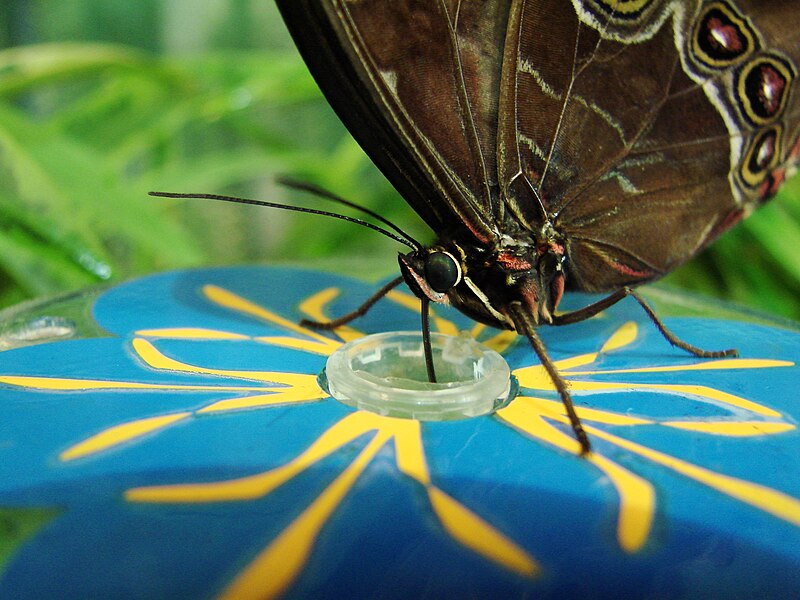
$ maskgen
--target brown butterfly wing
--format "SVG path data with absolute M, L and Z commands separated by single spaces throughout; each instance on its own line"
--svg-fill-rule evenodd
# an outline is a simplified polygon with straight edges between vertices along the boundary
M 388 1 L 384 0 L 278 0 L 279 7 L 292 34 L 319 85 L 349 130 L 396 188 L 436 232 L 462 227 L 472 233 L 478 242 L 487 243 L 497 235 L 493 214 L 499 204 L 496 180 L 495 147 L 500 77 L 508 2 L 465 2 L 425 0 Z
M 774 193 L 798 154 L 798 94 L 795 89 L 799 31 L 784 26 L 797 15 L 793 0 L 727 1 L 508 0 L 459 2 L 452 0 L 279 0 L 278 4 L 313 74 L 348 128 L 407 201 L 439 235 L 471 233 L 477 243 L 490 244 L 502 233 L 517 235 L 521 226 L 535 238 L 547 218 L 566 241 L 569 287 L 594 291 L 609 290 L 654 279 L 673 269 Z
M 566 238 L 570 287 L 594 291 L 611 290 L 659 277 L 684 262 L 708 242 L 772 194 L 789 162 L 797 135 L 798 95 L 793 89 L 799 34 L 779 27 L 797 14 L 790 2 L 777 0 L 734 4 L 726 2 L 614 2 L 575 0 L 575 11 L 556 0 L 533 0 L 516 4 L 510 15 L 500 107 L 499 168 L 501 185 L 511 210 L 522 219 L 535 224 L 539 217 L 529 189 L 536 189 L 557 229 Z M 750 78 L 757 83 L 772 77 L 772 91 L 780 93 L 782 106 L 759 119 L 759 89 L 745 89 L 737 83 L 758 64 L 774 71 Z M 622 13 L 627 7 L 638 7 L 638 12 Z M 765 151 L 774 137 L 774 152 Z

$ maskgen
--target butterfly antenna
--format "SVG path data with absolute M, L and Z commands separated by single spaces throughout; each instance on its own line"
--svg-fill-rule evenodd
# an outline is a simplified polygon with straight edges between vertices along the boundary
M 381 215 L 368 208 L 345 199 L 317 185 L 301 181 L 289 177 L 281 176 L 276 179 L 279 184 L 292 189 L 303 191 L 322 198 L 327 199 L 362 212 L 376 219 L 403 237 L 418 250 L 423 246 L 412 237 L 396 225 Z
M 422 246 L 405 234 L 400 236 L 374 224 L 360 219 L 337 213 L 321 210 L 278 203 L 217 194 L 195 193 L 180 193 L 153 191 L 148 194 L 154 197 L 181 199 L 203 199 L 266 207 L 325 216 L 357 224 L 378 232 L 414 250 L 419 250 Z M 366 209 L 361 209 L 370 214 Z

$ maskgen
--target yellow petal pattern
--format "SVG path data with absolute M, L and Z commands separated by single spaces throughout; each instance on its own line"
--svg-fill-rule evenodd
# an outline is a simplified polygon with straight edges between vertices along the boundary
M 369 465 L 379 459 L 382 448 L 393 448 L 397 472 L 422 486 L 444 533 L 465 547 L 516 574 L 533 578 L 542 568 L 528 551 L 435 485 L 427 463 L 420 422 L 355 411 L 334 423 L 293 460 L 268 471 L 231 480 L 138 487 L 125 492 L 126 501 L 140 503 L 200 503 L 253 501 L 266 496 L 313 465 L 353 443 L 365 444 L 358 454 L 335 478 L 277 537 L 266 544 L 224 590 L 222 598 L 274 598 L 288 589 L 301 573 L 325 525 Z M 316 374 L 219 369 L 190 364 L 168 356 L 157 348 L 157 340 L 172 339 L 266 344 L 326 356 L 346 342 L 363 335 L 350 326 L 334 330 L 338 340 L 299 325 L 224 288 L 208 284 L 202 288 L 206 298 L 217 306 L 282 328 L 292 335 L 254 337 L 240 333 L 199 328 L 142 329 L 131 342 L 134 353 L 144 365 L 167 377 L 169 373 L 219 377 L 219 384 L 201 385 L 0 375 L 0 383 L 29 389 L 88 393 L 122 389 L 131 392 L 166 391 L 186 393 L 215 391 L 226 395 L 192 412 L 169 413 L 119 424 L 80 440 L 59 455 L 62 462 L 88 458 L 145 438 L 200 414 L 210 415 L 245 409 L 266 409 L 274 405 L 315 401 L 327 397 L 316 383 Z M 778 435 L 796 429 L 774 408 L 704 385 L 610 382 L 608 375 L 746 369 L 761 370 L 793 366 L 789 361 L 738 359 L 616 370 L 578 370 L 596 363 L 603 353 L 618 352 L 638 340 L 638 325 L 629 321 L 616 330 L 597 352 L 568 357 L 556 363 L 577 398 L 583 393 L 618 393 L 638 390 L 677 395 L 725 408 L 729 414 L 714 420 L 653 419 L 581 406 L 576 407 L 591 437 L 602 440 L 799 527 L 800 501 L 779 491 L 710 470 L 625 439 L 602 428 L 667 427 L 686 434 L 743 437 Z M 540 364 L 514 371 L 525 394 L 497 412 L 497 418 L 525 436 L 556 449 L 565 457 L 579 454 L 579 446 L 564 425 L 568 423 L 560 401 L 538 397 L 530 391 L 553 392 L 553 384 Z M 657 492 L 647 479 L 596 451 L 584 459 L 604 476 L 618 498 L 616 536 L 620 549 L 631 554 L 641 550 L 649 539 L 656 508 Z M 302 313 L 317 321 L 328 320 L 326 306 L 340 294 L 337 288 L 325 288 L 306 299 L 299 307 Z M 389 300 L 416 313 L 420 310 L 418 298 L 393 290 Z M 516 340 L 513 332 L 501 331 L 484 342 L 501 352 Z M 437 331 L 456 335 L 457 325 L 434 314 L 433 323 Z M 486 330 L 478 324 L 470 332 L 476 337 Z M 230 380 L 244 380 L 248 385 L 229 385 Z M 603 382 L 588 379 L 603 374 Z

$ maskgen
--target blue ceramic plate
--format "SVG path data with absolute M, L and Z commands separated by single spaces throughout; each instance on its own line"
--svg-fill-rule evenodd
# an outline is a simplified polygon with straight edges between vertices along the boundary
M 623 302 L 595 319 L 568 327 L 539 330 L 570 387 L 596 451 L 589 459 L 580 458 L 556 393 L 530 349 L 510 334 L 476 326 L 454 311 L 437 308 L 435 328 L 448 333 L 465 330 L 504 354 L 521 385 L 522 395 L 494 415 L 449 422 L 423 423 L 356 411 L 326 396 L 316 382 L 329 354 L 343 343 L 370 332 L 419 328 L 418 303 L 406 290 L 391 294 L 365 317 L 331 335 L 298 327 L 301 317 L 330 318 L 350 310 L 373 291 L 374 286 L 315 272 L 270 268 L 237 268 L 161 274 L 108 289 L 93 305 L 93 318 L 110 335 L 17 348 L 0 353 L 0 595 L 4 598 L 444 598 L 485 597 L 582 598 L 786 598 L 800 590 L 800 441 L 797 430 L 800 334 L 780 328 L 712 319 L 667 319 L 667 325 L 684 340 L 707 349 L 739 348 L 741 359 L 699 360 L 669 346 L 633 302 Z M 571 296 L 567 308 L 587 303 L 588 297 Z

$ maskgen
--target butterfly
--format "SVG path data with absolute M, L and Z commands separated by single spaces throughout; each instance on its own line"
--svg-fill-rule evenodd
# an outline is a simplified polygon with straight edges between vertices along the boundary
M 566 385 L 537 333 L 538 325 L 568 325 L 589 318 L 628 296 L 635 298 L 668 342 L 700 357 L 735 356 L 735 350 L 705 351 L 685 343 L 668 331 L 634 287 L 663 276 L 692 257 L 720 234 L 773 196 L 800 158 L 800 101 L 796 87 L 800 34 L 794 0 L 277 0 L 278 7 L 309 69 L 344 124 L 400 194 L 436 234 L 436 241 L 426 246 L 400 233 L 412 250 L 399 256 L 400 275 L 353 313 L 321 327 L 334 327 L 361 314 L 390 289 L 404 281 L 422 301 L 423 333 L 427 334 L 428 303 L 448 302 L 476 321 L 515 331 L 527 338 L 558 391 L 584 454 L 591 449 Z M 573 312 L 557 312 L 564 293 L 571 290 L 609 294 L 604 299 Z M 429 378 L 436 378 L 428 344 Z

